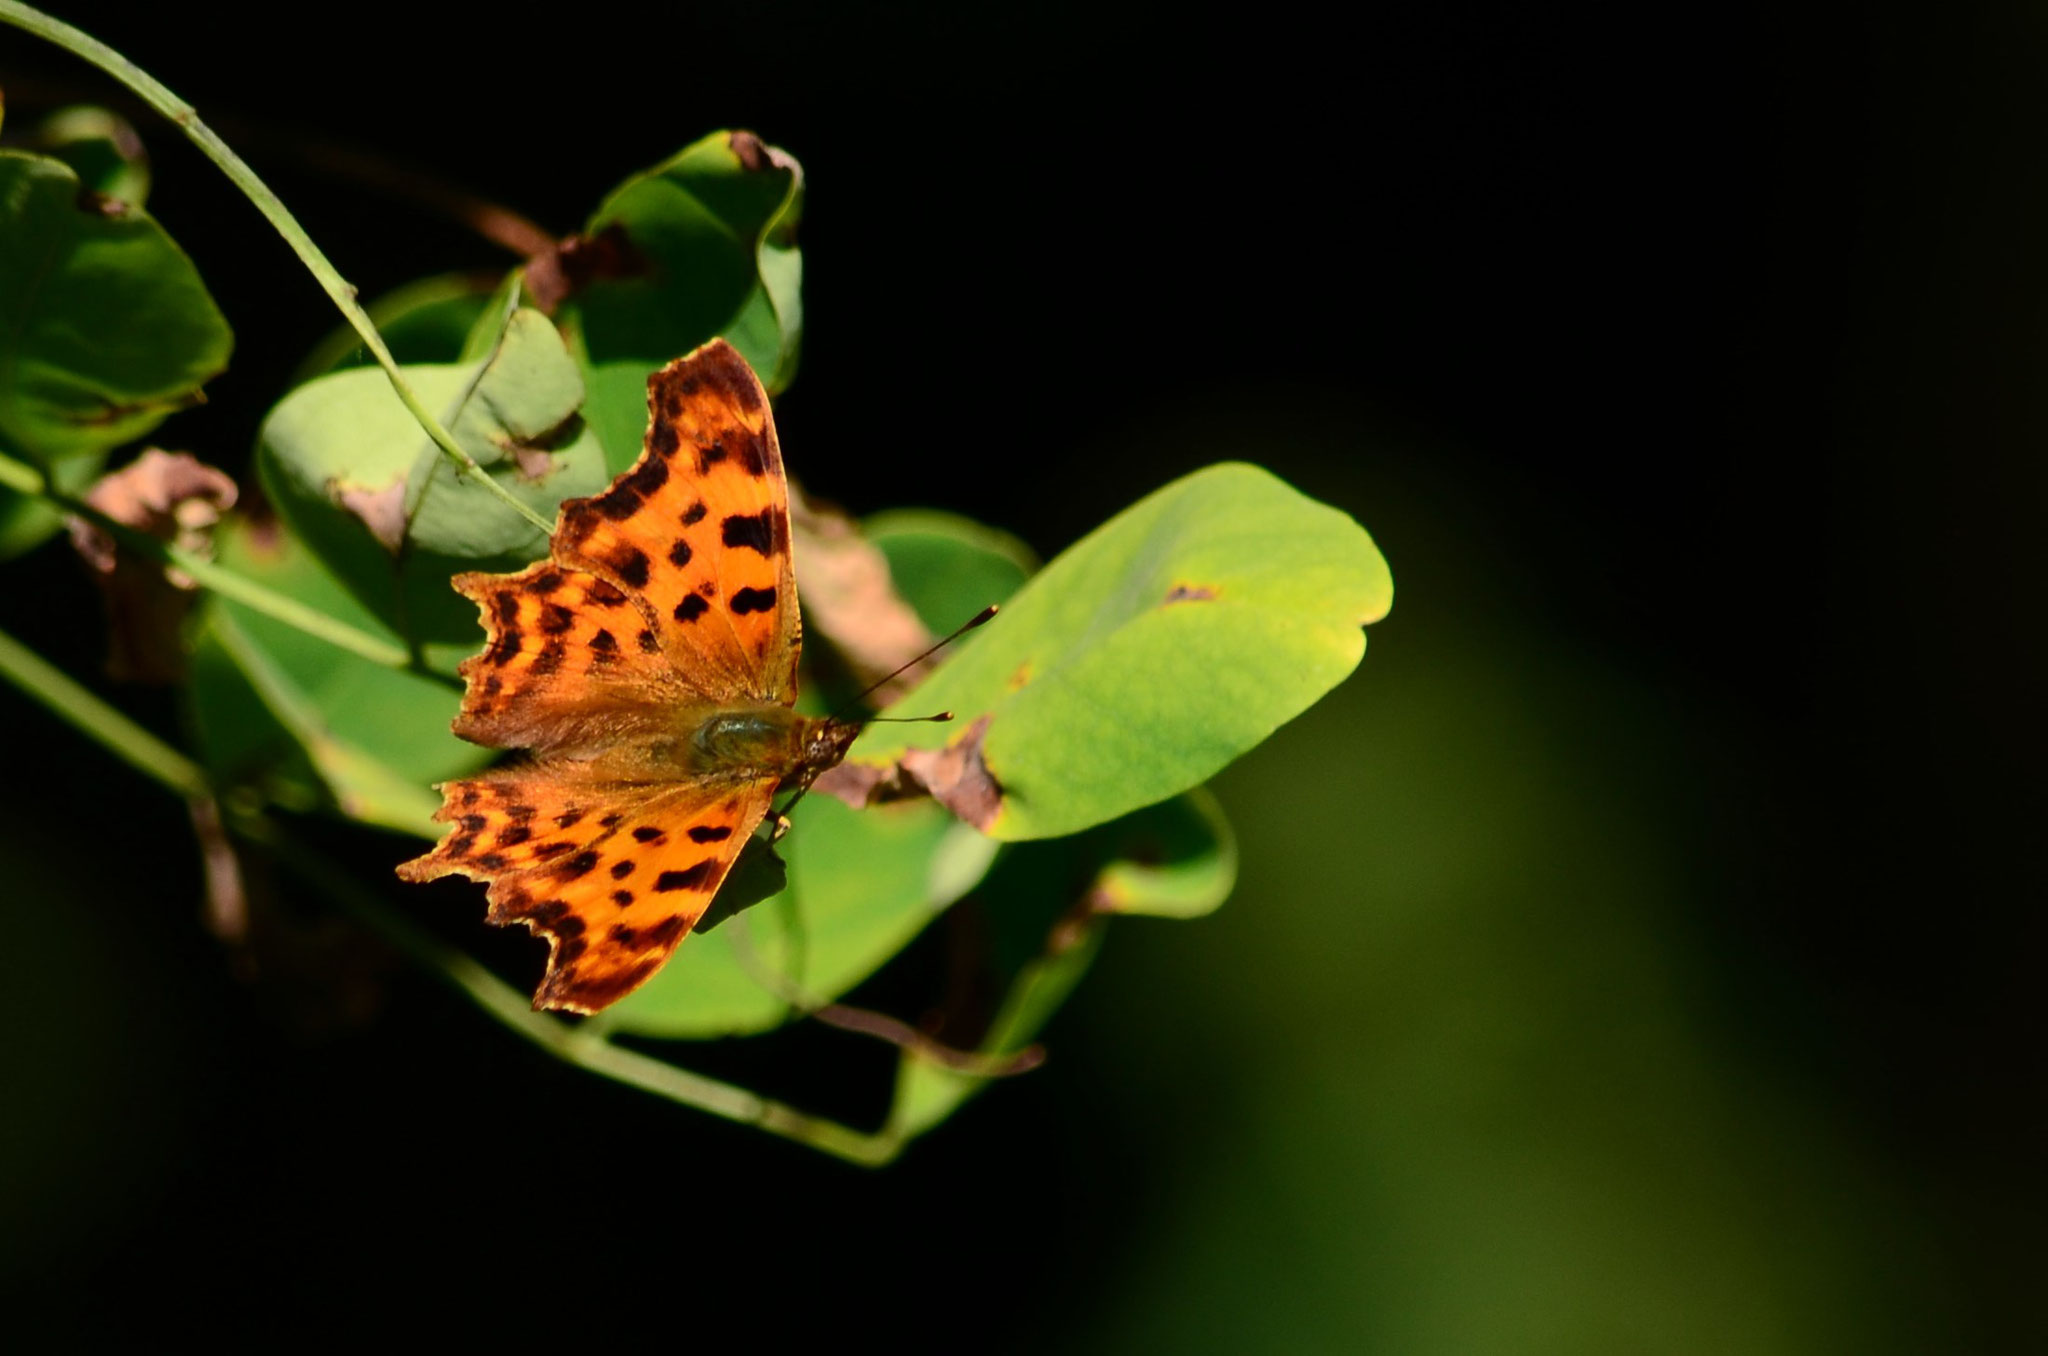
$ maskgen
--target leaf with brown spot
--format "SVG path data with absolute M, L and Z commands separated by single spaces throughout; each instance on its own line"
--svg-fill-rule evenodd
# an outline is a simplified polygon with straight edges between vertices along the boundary
M 92 571 L 105 605 L 109 639 L 108 676 L 124 681 L 175 682 L 185 674 L 185 651 L 180 629 L 191 605 L 192 581 L 182 574 L 118 554 L 110 536 L 79 518 L 70 520 L 71 543 Z M 194 554 L 208 554 L 212 528 L 237 499 L 236 485 L 226 474 L 187 455 L 148 448 L 128 466 L 101 479 L 86 497 L 87 502 L 114 520 Z

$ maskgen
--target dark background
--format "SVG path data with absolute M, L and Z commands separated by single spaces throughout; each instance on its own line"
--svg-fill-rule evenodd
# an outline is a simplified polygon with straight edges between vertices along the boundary
M 1357 677 L 1218 781 L 1244 842 L 1241 890 L 1212 920 L 1119 926 L 1084 990 L 1051 1030 L 1048 1068 L 987 1095 L 887 1173 L 866 1174 L 554 1065 L 416 975 L 399 973 L 373 1022 L 314 1036 L 236 979 L 196 922 L 199 875 L 180 808 L 19 698 L 0 694 L 11 772 L 0 798 L 0 897 L 8 946 L 0 1252 L 17 1319 L 65 1333 L 418 1334 L 408 1308 L 431 1303 L 450 1334 L 788 1345 L 1209 1350 L 2009 1350 L 2039 1342 L 2044 1116 L 2038 666 L 2048 313 L 2048 22 L 2026 8 L 1369 6 L 1346 28 L 1285 2 L 1206 19 L 1169 5 L 650 7 L 360 2 L 313 18 L 238 22 L 182 6 L 58 5 L 197 105 L 274 185 L 366 296 L 426 273 L 508 262 L 464 229 L 315 162 L 335 145 L 417 169 L 569 231 L 612 183 L 718 126 L 750 126 L 807 166 L 805 363 L 779 414 L 793 469 L 853 510 L 935 503 L 1008 527 L 1048 555 L 1149 488 L 1224 456 L 1258 460 L 1372 529 L 1400 590 Z M 334 315 L 256 214 L 162 125 L 139 118 L 158 172 L 151 208 L 193 255 L 239 334 L 234 369 L 159 436 L 239 471 L 262 410 Z M 85 675 L 97 665 L 88 589 L 52 549 L 6 567 L 0 624 Z M 95 72 L 0 32 L 9 118 L 76 98 L 121 103 Z M 161 723 L 169 702 L 121 697 Z

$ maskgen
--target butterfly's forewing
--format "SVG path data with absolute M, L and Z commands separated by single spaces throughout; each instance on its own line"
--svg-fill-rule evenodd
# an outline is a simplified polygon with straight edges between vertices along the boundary
M 499 924 L 522 923 L 549 941 L 551 957 L 534 1006 L 586 1013 L 597 1012 L 632 991 L 660 968 L 704 912 L 768 806 L 774 780 L 723 783 L 622 779 L 615 759 L 527 762 L 442 786 L 446 801 L 436 817 L 457 827 L 433 852 L 398 868 L 407 880 L 424 881 L 455 872 L 488 882 L 489 920 Z
M 625 592 L 598 577 L 548 561 L 511 575 L 468 573 L 454 577 L 453 587 L 478 603 L 487 638 L 485 649 L 459 666 L 468 686 L 453 730 L 458 736 L 494 747 L 556 750 L 658 732 L 664 727 L 664 711 L 693 694 L 677 680 L 642 609 Z
M 794 701 L 800 618 L 789 546 L 787 487 L 767 396 L 745 361 L 724 340 L 715 340 L 654 374 L 649 383 L 650 429 L 641 458 L 601 496 L 566 502 L 553 543 L 554 558 L 560 565 L 592 572 L 633 596 L 647 614 L 656 642 L 680 680 L 711 700 Z

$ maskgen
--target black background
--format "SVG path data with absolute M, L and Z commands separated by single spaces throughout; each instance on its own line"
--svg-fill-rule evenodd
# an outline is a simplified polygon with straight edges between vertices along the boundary
M 802 373 L 779 409 L 785 447 L 810 487 L 856 510 L 933 503 L 1009 527 L 1047 555 L 1140 494 L 1248 439 L 1250 454 L 1373 528 L 1405 591 L 1373 648 L 1426 644 L 1425 599 L 1509 620 L 1679 710 L 1710 753 L 1684 832 L 1705 846 L 1688 923 L 1728 1032 L 1859 1128 L 1942 1274 L 1924 1308 L 1944 1350 L 2036 1331 L 2042 1103 L 2039 608 L 2048 327 L 2048 25 L 2027 10 L 1395 5 L 1332 20 L 1283 2 L 1207 18 L 1167 5 L 769 7 L 467 6 L 364 0 L 322 16 L 233 21 L 171 6 L 75 3 L 59 9 L 190 99 L 266 175 L 365 295 L 447 267 L 503 267 L 492 247 L 408 202 L 313 167 L 307 148 L 346 145 L 458 184 L 566 232 L 615 181 L 717 126 L 748 126 L 805 162 L 806 337 Z M 10 932 L 12 1041 L 35 1068 L 51 1011 L 102 1025 L 110 1062 L 51 1075 L 83 1123 L 114 1125 L 102 1182 L 29 1201 L 7 1258 L 31 1311 L 80 1333 L 201 1324 L 225 1334 L 397 1329 L 407 1301 L 445 1302 L 468 1335 L 657 1322 L 686 1345 L 714 1318 L 765 1345 L 883 1335 L 908 1346 L 1048 1345 L 1086 1328 L 1159 1191 L 1133 1144 L 1081 1129 L 1105 1070 L 1083 1055 L 983 1101 L 885 1175 L 864 1175 L 559 1068 L 413 978 L 368 1028 L 317 1039 L 285 1034 L 193 925 L 197 878 L 179 810 L 16 698 L 5 698 L 14 839 L 38 846 L 52 901 L 116 919 L 115 962 L 44 957 L 31 926 Z M 193 255 L 239 334 L 234 367 L 175 437 L 238 470 L 267 400 L 334 317 L 282 245 L 196 154 L 138 115 L 157 164 L 152 210 Z M 55 551 L 13 564 L 3 624 L 82 674 L 97 663 L 84 590 Z M 0 60 L 10 119 L 68 99 L 120 100 L 85 67 L 6 33 Z M 114 965 L 123 1002 L 87 1018 L 65 1001 L 67 963 Z M 1053 1028 L 1054 1049 L 1088 1043 L 1086 1006 Z M 84 819 L 119 826 L 118 852 L 84 838 Z M 171 703 L 121 698 L 169 730 Z

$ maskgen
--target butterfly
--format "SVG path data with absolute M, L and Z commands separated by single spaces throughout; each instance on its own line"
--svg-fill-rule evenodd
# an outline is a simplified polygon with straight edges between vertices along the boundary
M 751 368 L 725 340 L 714 340 L 657 372 L 648 380 L 649 427 L 641 457 L 600 495 L 563 502 L 546 558 L 515 574 L 463 573 L 451 585 L 478 604 L 488 643 L 458 667 L 466 689 L 453 732 L 470 741 L 524 752 L 517 762 L 444 785 L 436 820 L 455 826 L 431 852 L 397 867 L 402 879 L 423 882 L 456 872 L 488 883 L 489 921 L 524 925 L 548 940 L 551 954 L 533 1006 L 594 1014 L 651 978 L 700 919 L 780 789 L 801 790 L 843 758 L 862 725 L 795 712 L 801 631 L 790 543 L 787 483 L 767 397 Z

